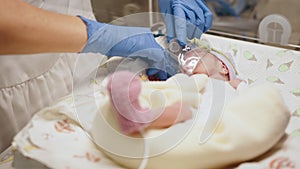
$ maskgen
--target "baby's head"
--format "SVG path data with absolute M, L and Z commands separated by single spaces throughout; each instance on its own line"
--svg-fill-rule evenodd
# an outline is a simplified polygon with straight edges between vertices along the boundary
M 237 74 L 235 67 L 234 62 L 230 54 L 226 54 L 215 49 L 211 49 L 209 50 L 207 49 L 195 48 L 191 50 L 190 50 L 179 56 L 179 62 L 182 69 L 183 73 L 190 75 L 197 74 L 206 74 L 210 77 L 221 80 L 228 81 L 235 79 Z

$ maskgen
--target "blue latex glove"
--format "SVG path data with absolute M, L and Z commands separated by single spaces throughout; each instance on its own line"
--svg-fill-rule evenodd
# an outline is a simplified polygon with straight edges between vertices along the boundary
M 177 39 L 182 47 L 187 43 L 187 39 L 200 38 L 202 34 L 208 30 L 212 26 L 212 22 L 213 16 L 211 12 L 203 0 L 159 0 L 159 5 L 160 11 L 164 17 L 164 21 L 166 26 L 168 42 L 174 38 L 178 38 Z
M 88 41 L 86 45 L 82 51 L 82 53 L 94 52 L 95 53 L 100 53 L 107 56 L 118 56 L 125 57 L 140 58 L 147 62 L 150 68 L 147 71 L 147 75 L 151 76 L 156 75 L 160 80 L 165 80 L 176 73 L 174 67 L 170 66 L 168 62 L 169 61 L 167 52 L 156 42 L 152 33 L 149 28 L 135 27 L 119 26 L 102 23 L 79 16 L 84 22 L 87 26 L 88 37 Z

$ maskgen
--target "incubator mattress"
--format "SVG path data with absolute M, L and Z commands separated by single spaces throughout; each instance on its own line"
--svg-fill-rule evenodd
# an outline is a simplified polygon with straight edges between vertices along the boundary
M 260 85 L 249 92 L 244 93 L 241 98 L 230 104 L 231 108 L 226 109 L 222 120 L 228 135 L 227 139 L 218 139 L 218 132 L 225 132 L 221 125 L 216 135 L 212 137 L 206 146 L 198 151 L 192 145 L 199 144 L 197 134 L 192 134 L 198 130 L 192 130 L 185 140 L 160 157 L 154 157 L 148 161 L 150 167 L 155 168 L 158 162 L 166 167 L 173 168 L 195 168 L 199 165 L 205 168 L 220 167 L 231 164 L 236 168 L 277 168 L 284 167 L 295 168 L 300 167 L 299 157 L 300 153 L 300 105 L 300 77 L 300 52 L 256 44 L 209 35 L 202 36 L 220 50 L 232 52 L 240 74 L 251 85 L 259 84 L 267 82 L 279 90 L 288 109 L 281 105 L 280 97 L 274 88 Z M 21 155 L 14 158 L 15 168 L 22 168 L 29 158 L 37 162 L 42 166 L 53 168 L 119 168 L 139 166 L 141 160 L 132 160 L 121 158 L 101 150 L 90 140 L 90 136 L 83 129 L 91 131 L 94 117 L 97 117 L 97 113 L 102 100 L 104 92 L 99 82 L 91 81 L 89 87 L 77 94 L 63 98 L 54 105 L 43 110 L 34 116 L 28 125 L 14 138 L 13 149 Z M 238 118 L 242 119 L 244 128 L 235 129 L 233 119 Z M 268 108 L 261 107 L 257 110 L 255 106 L 250 106 L 252 102 L 270 104 Z M 253 102 L 246 98 L 255 97 L 252 91 L 258 91 L 259 98 Z M 164 159 L 172 159 L 174 166 L 166 164 Z M 243 113 L 237 107 L 242 104 L 246 106 Z M 237 135 L 230 134 L 232 130 L 236 131 Z M 173 127 L 178 128 L 187 122 Z M 278 142 L 285 131 L 286 135 Z M 229 147 L 221 145 L 225 145 L 227 140 Z M 184 158 L 192 154 L 191 158 Z M 207 156 L 206 152 L 212 153 Z M 286 114 L 287 110 L 291 114 Z M 120 145 L 120 149 L 125 148 Z

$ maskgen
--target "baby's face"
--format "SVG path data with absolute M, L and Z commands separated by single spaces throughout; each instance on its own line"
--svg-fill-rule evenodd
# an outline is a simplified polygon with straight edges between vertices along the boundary
M 226 72 L 227 69 L 223 63 L 217 57 L 212 54 L 207 52 L 208 51 L 198 50 L 197 49 L 186 53 L 185 56 L 186 57 L 188 58 L 194 56 L 198 56 L 199 58 L 198 62 L 195 67 L 191 73 L 192 74 L 205 74 L 209 76 L 210 77 L 222 80 L 224 80 L 224 77 L 222 76 L 227 75 L 225 74 L 229 72 Z M 183 74 L 184 73 L 189 73 L 184 70 Z
M 217 58 L 213 55 L 209 53 L 208 53 L 203 56 L 202 56 L 192 73 L 195 74 L 205 74 L 211 77 L 219 73 L 219 69 L 221 64 L 222 66 L 222 62 Z

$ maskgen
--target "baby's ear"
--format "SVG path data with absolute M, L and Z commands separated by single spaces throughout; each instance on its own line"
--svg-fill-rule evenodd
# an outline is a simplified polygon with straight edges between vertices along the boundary
M 225 75 L 229 74 L 229 71 L 226 65 L 222 62 L 222 64 L 221 73 Z

